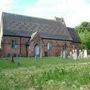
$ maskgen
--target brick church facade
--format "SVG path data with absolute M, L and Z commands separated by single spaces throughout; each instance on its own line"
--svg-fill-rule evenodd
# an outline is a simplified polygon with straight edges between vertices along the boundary
M 56 56 L 60 55 L 60 52 L 64 50 L 66 50 L 68 55 L 69 55 L 69 52 L 72 51 L 73 48 L 79 49 L 80 47 L 80 39 L 78 35 L 74 29 L 69 27 L 65 27 L 67 26 L 65 24 L 63 20 L 64 19 L 56 18 L 56 20 L 50 20 L 39 18 L 32 17 L 19 15 L 7 13 L 3 12 L 2 14 L 1 23 L 1 38 L 1 43 L 0 56 L 12 56 L 10 55 L 19 56 L 41 56 L 39 55 L 46 56 Z

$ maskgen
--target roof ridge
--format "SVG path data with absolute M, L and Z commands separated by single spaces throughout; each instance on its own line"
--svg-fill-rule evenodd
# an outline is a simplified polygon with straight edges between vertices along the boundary
M 43 20 L 48 21 L 52 21 L 56 23 L 60 23 L 63 24 L 61 22 L 57 22 L 57 21 L 53 19 L 43 18 L 39 17 L 35 17 L 27 15 L 22 15 L 13 13 L 3 12 L 2 11 L 2 15 L 5 14 L 18 16 L 27 18 L 31 18 Z

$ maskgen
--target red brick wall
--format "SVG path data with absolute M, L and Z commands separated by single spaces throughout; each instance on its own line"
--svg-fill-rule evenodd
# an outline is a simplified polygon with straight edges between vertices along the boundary
M 53 56 L 57 55 L 60 55 L 61 51 L 62 49 L 63 51 L 63 46 L 65 41 L 57 40 L 53 40 L 43 39 L 44 47 L 44 53 L 45 51 L 48 52 L 48 55 L 53 55 L 51 56 L 55 55 Z M 72 48 L 72 43 L 70 41 L 66 41 L 67 47 L 67 51 L 69 52 Z M 49 41 L 52 45 L 52 48 L 49 50 L 47 49 L 47 45 Z
M 18 55 L 19 54 L 19 50 L 20 46 L 18 45 L 17 44 L 17 48 L 12 48 L 11 45 L 13 39 L 16 39 L 18 44 L 19 44 L 20 40 L 18 37 L 9 37 L 5 36 L 7 37 L 3 37 L 3 41 L 2 48 L 4 56 L 12 55 L 13 54 L 17 54 Z
M 22 37 L 21 40 L 21 46 L 20 44 L 21 48 L 21 56 L 26 56 L 26 45 L 25 47 L 26 42 L 30 39 L 28 38 Z
M 10 37 L 9 36 L 4 36 L 2 41 L 2 53 L 3 53 L 2 55 L 5 56 L 16 54 L 18 56 L 18 55 L 21 55 L 21 56 L 26 56 L 26 47 L 25 47 L 25 43 L 28 40 L 28 38 L 24 38 L 24 37 L 20 38 L 20 37 L 11 37 L 11 36 Z M 14 40 L 15 39 L 17 41 L 17 47 L 16 48 L 12 48 L 11 45 L 13 39 Z M 21 39 L 21 44 L 20 44 L 20 39 Z M 20 47 L 22 48 L 20 49 Z M 20 51 L 21 50 L 21 51 Z
M 49 54 L 47 55 L 54 56 L 52 55 L 56 56 L 54 55 L 60 55 L 60 53 L 62 49 L 62 47 L 65 41 L 57 40 L 43 39 L 41 39 L 38 35 L 34 40 L 29 43 L 28 52 L 28 56 L 34 56 L 34 48 L 36 44 L 39 44 L 40 45 L 40 49 L 42 49 L 42 54 L 44 57 L 45 53 L 46 52 Z M 8 56 L 8 54 L 12 55 L 13 54 L 24 56 L 26 56 L 26 48 L 25 44 L 29 39 L 30 38 L 20 37 L 22 38 L 18 37 L 14 37 L 4 36 L 3 39 L 2 46 L 2 50 L 0 51 L 0 55 L 7 56 Z M 70 41 L 66 41 L 67 47 L 67 49 L 68 55 L 69 53 L 72 49 L 72 47 L 73 43 Z M 13 39 L 16 39 L 17 41 L 17 45 L 18 43 L 17 48 L 13 48 L 11 47 L 11 43 Z M 52 47 L 49 51 L 47 48 L 47 45 L 49 41 L 52 45 Z M 78 50 L 80 48 L 80 44 L 79 43 L 76 43 L 77 45 Z
M 39 46 L 41 43 L 42 47 L 41 45 L 42 50 L 42 54 L 44 57 L 46 51 L 50 57 L 51 56 L 60 55 L 61 51 L 62 49 L 63 51 L 63 47 L 62 46 L 64 45 L 65 41 L 57 40 L 43 39 L 41 39 L 37 37 L 36 39 L 31 42 L 28 50 L 29 53 L 27 54 L 30 56 L 34 56 L 34 47 L 38 42 Z M 67 47 L 67 52 L 69 56 L 69 52 L 72 51 L 73 47 L 72 48 L 73 43 L 70 41 L 66 41 Z M 47 45 L 49 41 L 52 45 L 52 47 L 49 51 L 47 48 Z M 78 44 L 80 43 L 77 43 L 77 47 L 78 49 Z

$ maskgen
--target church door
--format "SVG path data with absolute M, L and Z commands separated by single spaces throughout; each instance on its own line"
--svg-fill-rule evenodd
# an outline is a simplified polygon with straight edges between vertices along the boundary
M 35 56 L 40 56 L 40 46 L 37 44 L 36 44 L 34 49 L 36 50 L 34 50 Z

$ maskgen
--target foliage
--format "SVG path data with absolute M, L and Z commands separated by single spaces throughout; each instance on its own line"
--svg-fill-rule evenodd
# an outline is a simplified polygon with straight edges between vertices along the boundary
M 0 63 L 0 69 L 1 67 L 0 74 L 0 90 L 81 90 L 82 87 L 83 89 L 84 90 L 90 90 L 90 58 L 86 59 L 78 60 L 76 61 L 71 59 L 70 61 L 68 58 L 68 60 L 60 58 L 60 57 L 45 57 L 40 60 L 40 58 L 34 59 L 36 58 L 15 58 L 15 63 L 11 63 L 11 60 L 4 60 L 8 58 L 1 58 Z M 20 64 L 20 66 L 17 65 L 18 61 Z
M 75 28 L 79 35 L 82 43 L 82 48 L 90 49 L 90 23 L 88 22 L 82 22 L 81 25 L 80 25 Z

